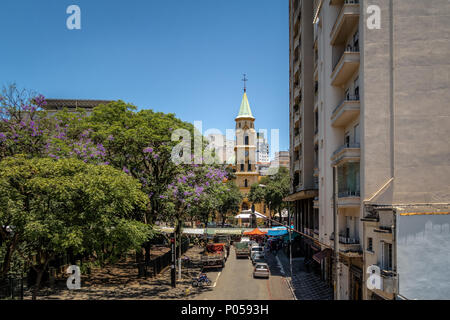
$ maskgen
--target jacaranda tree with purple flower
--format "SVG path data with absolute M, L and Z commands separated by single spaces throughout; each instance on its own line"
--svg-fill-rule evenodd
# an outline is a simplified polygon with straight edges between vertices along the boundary
M 220 208 L 221 203 L 219 195 L 225 192 L 224 181 L 228 178 L 227 173 L 224 169 L 216 167 L 204 165 L 183 165 L 172 183 L 169 184 L 166 192 L 159 197 L 164 201 L 167 215 L 166 219 L 174 222 L 175 228 L 175 233 L 181 244 L 182 229 L 186 219 L 191 215 L 209 214 Z M 178 264 L 179 266 L 179 278 L 181 278 L 181 246 L 178 247 L 180 251 Z

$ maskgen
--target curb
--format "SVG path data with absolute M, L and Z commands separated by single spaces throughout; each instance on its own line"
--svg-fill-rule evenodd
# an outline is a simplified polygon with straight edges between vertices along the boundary
M 293 297 L 295 299 L 293 300 L 298 300 L 294 292 L 294 290 L 291 283 L 292 279 L 292 275 L 291 277 L 287 277 L 282 264 L 278 257 L 279 256 L 275 256 L 277 263 L 281 270 L 281 272 L 285 278 L 286 281 Z

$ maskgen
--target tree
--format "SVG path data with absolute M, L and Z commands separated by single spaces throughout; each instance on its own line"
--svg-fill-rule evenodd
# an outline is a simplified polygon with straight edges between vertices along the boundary
M 240 209 L 240 205 L 243 199 L 243 196 L 240 191 L 234 180 L 229 180 L 224 186 L 226 191 L 222 193 L 220 199 L 219 211 L 221 215 L 222 221 L 222 226 L 224 226 L 226 220 L 229 214 L 233 214 L 233 216 L 238 213 Z
M 4 87 L 0 96 L 0 159 L 17 154 L 26 154 L 30 157 L 35 156 L 41 156 L 45 155 L 45 146 L 52 127 L 52 120 L 46 117 L 42 107 L 46 104 L 44 96 L 23 89 L 19 89 L 13 84 L 7 87 Z
M 33 300 L 36 297 L 43 274 L 52 259 L 70 249 L 75 253 L 104 253 L 104 246 L 109 246 L 112 254 L 119 255 L 132 248 L 138 247 L 153 234 L 150 226 L 137 222 L 136 215 L 143 215 L 148 201 L 147 197 L 141 190 L 138 182 L 124 173 L 109 166 L 95 166 L 76 159 L 66 159 L 56 160 L 45 158 L 27 159 L 23 157 L 7 158 L 0 162 L 0 216 L 1 236 L 6 241 L 15 241 L 15 248 L 37 273 L 37 279 L 33 292 Z M 20 250 L 16 247 L 19 242 L 23 244 Z M 12 232 L 8 231 L 7 227 L 11 228 Z
M 194 164 L 188 165 L 180 166 L 180 172 L 174 181 L 169 185 L 165 193 L 159 197 L 165 201 L 167 212 L 167 218 L 175 222 L 175 234 L 181 242 L 181 238 L 183 225 L 186 218 L 193 213 L 201 215 L 208 215 L 217 209 L 220 203 L 217 197 L 220 193 L 224 191 L 222 187 L 224 180 L 228 177 L 225 170 L 211 166 Z M 179 260 L 179 278 L 181 278 L 181 247 L 180 245 Z
M 265 186 L 258 183 L 256 183 L 251 186 L 250 191 L 248 195 L 248 199 L 254 204 L 261 203 L 263 202 L 265 198 L 266 192 Z
M 279 220 L 281 223 L 281 211 L 287 204 L 282 200 L 289 195 L 289 186 L 290 180 L 288 168 L 280 167 L 277 173 L 268 177 L 265 181 L 265 200 L 268 205 L 276 212 L 280 214 Z
M 143 219 L 144 223 L 152 225 L 155 220 L 163 218 L 161 196 L 181 169 L 171 161 L 171 150 L 178 142 L 172 140 L 172 133 L 177 129 L 187 129 L 193 138 L 194 127 L 190 124 L 177 119 L 174 114 L 166 114 L 149 110 L 136 111 L 136 107 L 121 100 L 104 105 L 97 106 L 89 116 L 73 115 L 67 112 L 59 112 L 56 117 L 60 122 L 59 128 L 68 128 L 63 135 L 63 139 L 54 139 L 53 144 L 62 152 L 59 156 L 68 156 L 80 158 L 86 161 L 93 161 L 110 165 L 126 173 L 140 181 L 142 191 L 148 195 L 149 199 L 148 206 Z M 146 262 L 150 263 L 150 241 L 144 244 Z M 138 251 L 137 261 L 142 260 L 141 252 Z M 63 147 L 68 145 L 73 147 Z

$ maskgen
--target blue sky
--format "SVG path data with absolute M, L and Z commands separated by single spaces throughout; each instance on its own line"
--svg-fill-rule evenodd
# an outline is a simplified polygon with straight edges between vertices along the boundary
M 218 128 L 225 133 L 225 129 L 234 127 L 234 118 L 238 113 L 242 95 L 242 74 L 246 73 L 249 80 L 247 93 L 253 113 L 256 118 L 256 128 L 280 129 L 280 150 L 289 150 L 289 63 L 288 2 L 284 0 L 128 0 L 2 0 L 0 4 L 0 86 L 15 82 L 20 87 L 34 90 L 50 98 L 118 99 L 135 104 L 140 108 L 174 113 L 183 120 L 191 122 L 203 120 L 203 129 Z M 66 8 L 74 3 L 81 8 L 81 30 L 67 30 L 66 25 Z

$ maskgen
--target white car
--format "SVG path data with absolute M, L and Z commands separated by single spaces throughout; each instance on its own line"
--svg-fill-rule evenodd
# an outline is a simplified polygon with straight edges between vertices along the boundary
M 255 267 L 253 273 L 253 277 L 255 278 L 260 277 L 265 278 L 269 278 L 270 276 L 270 272 L 269 267 L 267 263 L 259 263 L 259 262 L 255 264 Z

